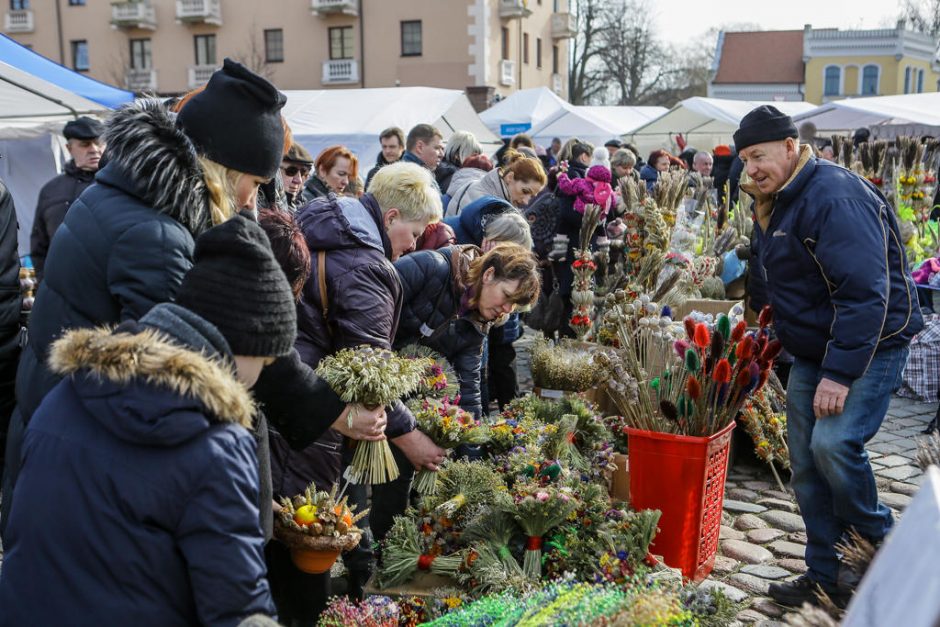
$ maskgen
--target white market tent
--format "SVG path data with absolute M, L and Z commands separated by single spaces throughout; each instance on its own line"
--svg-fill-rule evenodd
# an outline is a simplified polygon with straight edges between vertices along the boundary
M 660 148 L 675 150 L 672 137 L 681 133 L 689 145 L 700 150 L 711 150 L 715 145 L 731 143 L 733 134 L 743 116 L 753 109 L 763 104 L 773 105 L 786 114 L 795 116 L 815 108 L 814 104 L 803 102 L 764 102 L 695 97 L 682 100 L 665 114 L 634 130 L 623 135 L 624 139 L 635 144 L 642 154 Z
M 347 146 L 360 159 L 360 172 L 368 172 L 380 150 L 379 135 L 387 127 L 398 126 L 407 134 L 410 128 L 420 123 L 432 124 L 443 133 L 445 141 L 455 130 L 471 131 L 491 155 L 501 143 L 485 126 L 462 91 L 424 87 L 398 87 L 389 88 L 284 91 L 288 101 L 283 111 L 295 139 L 314 156 L 328 146 L 339 144 Z
M 517 91 L 481 113 L 479 117 L 488 128 L 496 135 L 508 139 L 519 133 L 527 133 L 533 128 L 564 111 L 571 110 L 573 106 L 545 87 Z
M 835 133 L 850 133 L 856 129 L 863 127 L 869 128 L 873 137 L 891 139 L 900 135 L 917 135 L 928 134 L 936 136 L 940 133 L 940 93 L 921 93 L 914 94 L 845 99 L 825 104 L 795 116 L 794 121 L 798 124 L 809 121 L 816 125 L 819 136 Z
M 547 147 L 556 136 L 564 142 L 573 136 L 599 147 L 612 138 L 617 138 L 669 111 L 665 107 L 653 106 L 573 106 L 561 110 L 528 132 L 538 144 Z

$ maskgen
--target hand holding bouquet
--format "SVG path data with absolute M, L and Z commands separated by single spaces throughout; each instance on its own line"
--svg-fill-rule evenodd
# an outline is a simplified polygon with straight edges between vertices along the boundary
M 441 401 L 426 399 L 418 407 L 412 407 L 415 414 L 418 428 L 439 447 L 449 450 L 463 444 L 482 444 L 489 440 L 486 431 L 471 414 L 446 400 Z M 437 488 L 437 472 L 422 468 L 417 474 L 414 487 L 419 494 L 426 495 L 436 494 Z

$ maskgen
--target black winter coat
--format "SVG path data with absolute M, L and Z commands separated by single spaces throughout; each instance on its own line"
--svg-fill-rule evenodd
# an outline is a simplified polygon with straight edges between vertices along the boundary
M 365 190 L 368 190 L 369 185 L 371 181 L 374 176 L 381 168 L 390 163 L 384 157 L 383 153 L 380 151 L 377 156 L 376 163 L 369 171 L 366 178 L 365 183 Z
M 321 179 L 314 173 L 307 181 L 301 193 L 302 197 L 299 202 L 294 204 L 306 204 L 318 198 L 325 198 L 332 192 Z
M 36 273 L 37 278 L 41 280 L 44 272 L 45 262 L 53 236 L 64 220 L 68 208 L 81 194 L 88 187 L 94 182 L 95 173 L 79 169 L 71 159 L 65 166 L 64 171 L 46 183 L 40 190 L 30 240 L 30 254 Z
M 464 287 L 466 272 L 471 261 L 482 253 L 474 246 L 453 246 L 430 251 L 420 251 L 406 255 L 394 264 L 401 278 L 403 301 L 401 319 L 395 338 L 396 349 L 416 342 L 428 347 L 444 356 L 454 368 L 460 383 L 460 406 L 480 417 L 482 413 L 480 386 L 483 342 L 489 330 L 489 325 L 480 321 L 475 311 L 466 311 L 465 304 L 469 294 Z
M 448 190 L 453 176 L 459 168 L 459 166 L 449 162 L 442 160 L 434 171 L 434 175 L 439 189 L 444 193 Z
M 223 360 L 229 351 L 225 340 L 212 325 L 184 309 L 170 334 L 164 325 L 128 322 L 114 330 L 76 329 L 64 336 L 51 351 L 52 368 L 64 378 L 41 404 L 27 430 L 23 446 L 23 464 L 9 520 L 0 585 L 0 625 L 48 625 L 66 622 L 75 625 L 236 625 L 250 614 L 275 615 L 263 557 L 263 538 L 258 519 L 258 465 L 251 428 L 254 409 L 250 395 Z
M 0 180 L 0 471 L 2 471 L 5 451 L 7 428 L 15 403 L 14 385 L 20 350 L 19 345 L 21 306 L 21 297 L 19 283 L 19 263 L 17 237 L 17 222 L 13 199 L 4 183 Z
M 370 194 L 356 200 L 331 194 L 326 198 L 317 200 L 300 209 L 296 217 L 313 256 L 311 274 L 305 285 L 298 308 L 298 335 L 296 347 L 302 361 L 314 369 L 322 358 L 339 350 L 365 344 L 383 348 L 391 348 L 401 309 L 401 286 L 398 275 L 390 260 L 392 253 L 378 204 Z M 282 442 L 272 439 L 272 452 L 275 493 L 287 496 L 300 492 L 312 481 L 327 488 L 339 478 L 341 467 L 340 447 L 343 439 L 336 431 L 329 431 L 314 444 L 301 451 L 291 451 Z M 414 416 L 399 402 L 389 409 L 386 433 L 391 439 L 415 429 Z M 328 316 L 325 321 L 319 287 L 319 251 L 325 251 Z

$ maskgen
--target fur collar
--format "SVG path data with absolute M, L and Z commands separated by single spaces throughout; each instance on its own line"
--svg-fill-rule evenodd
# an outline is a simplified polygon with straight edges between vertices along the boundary
M 153 385 L 170 389 L 174 394 L 197 398 L 218 421 L 238 424 L 250 430 L 252 426 L 255 407 L 249 392 L 235 377 L 231 369 L 218 359 L 212 359 L 174 343 L 164 335 L 152 329 L 147 329 L 137 333 L 114 333 L 108 328 L 76 329 L 68 332 L 53 344 L 49 359 L 50 370 L 59 375 L 68 376 L 83 370 L 88 371 L 98 379 L 124 385 L 135 379 L 141 379 Z
M 202 169 L 199 163 L 195 146 L 176 124 L 175 117 L 158 99 L 138 99 L 114 112 L 108 121 L 105 136 L 109 163 L 114 163 L 142 199 L 157 211 L 175 219 L 196 236 L 211 225 L 208 197 Z

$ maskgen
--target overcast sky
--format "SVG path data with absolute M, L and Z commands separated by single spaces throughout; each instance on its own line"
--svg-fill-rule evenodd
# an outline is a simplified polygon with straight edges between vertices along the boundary
M 710 28 L 747 25 L 757 26 L 762 30 L 785 30 L 802 29 L 807 22 L 815 27 L 834 27 L 842 29 L 861 28 L 877 28 L 894 25 L 900 13 L 899 2 L 880 0 L 787 0 L 776 2 L 763 2 L 759 0 L 653 0 L 651 4 L 660 35 L 664 41 L 675 44 L 685 43 L 703 34 Z

